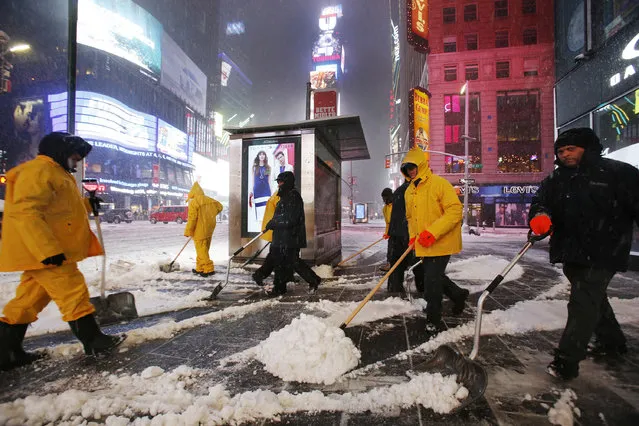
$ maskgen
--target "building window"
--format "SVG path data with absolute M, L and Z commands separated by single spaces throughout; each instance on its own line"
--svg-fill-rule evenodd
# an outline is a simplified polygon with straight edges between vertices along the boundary
M 478 48 L 478 38 L 477 34 L 467 34 L 463 37 L 465 37 L 466 50 L 477 50 Z
M 535 14 L 536 12 L 536 0 L 522 0 L 522 10 L 523 14 Z
M 465 116 L 465 96 L 457 94 L 444 95 L 445 135 L 445 151 L 457 156 L 446 156 L 445 161 L 445 173 L 464 173 L 465 164 L 463 157 L 465 154 L 465 144 L 463 138 Z M 482 171 L 481 155 L 480 126 L 481 119 L 480 106 L 480 98 L 478 93 L 469 93 L 469 120 L 468 135 L 478 140 L 469 142 L 470 172 L 477 173 Z
M 507 60 L 503 62 L 497 62 L 496 65 L 496 78 L 509 78 L 510 76 L 510 64 Z
M 456 81 L 457 79 L 457 67 L 456 65 L 452 65 L 450 66 L 445 66 L 444 69 L 444 80 L 447 81 Z
M 498 48 L 504 48 L 509 46 L 509 32 L 507 31 L 497 31 L 495 34 L 495 47 Z
M 445 37 L 444 40 L 444 52 L 448 53 L 449 52 L 455 52 L 457 51 L 456 46 L 456 38 L 455 36 L 451 36 L 449 37 Z
M 468 80 L 477 80 L 479 75 L 478 68 L 478 64 L 474 63 L 476 64 L 467 64 L 465 67 L 465 79 Z
M 524 30 L 523 35 L 523 44 L 526 45 L 532 45 L 537 44 L 537 32 L 536 28 L 528 28 Z
M 541 172 L 540 106 L 539 104 L 540 98 L 538 90 L 525 91 L 497 92 L 497 131 L 498 153 L 498 169 L 502 172 L 514 173 Z
M 456 8 L 454 7 L 448 7 L 443 9 L 443 22 L 446 23 L 455 23 L 456 21 Z
M 539 64 L 539 60 L 536 58 L 532 58 L 528 59 L 524 59 L 524 70 L 523 75 L 526 77 L 537 76 L 538 74 Z
M 464 5 L 464 21 L 467 22 L 476 21 L 477 19 L 477 5 L 475 4 Z
M 497 18 L 501 18 L 509 16 L 508 15 L 508 0 L 496 0 L 495 3 L 495 15 L 493 15 Z

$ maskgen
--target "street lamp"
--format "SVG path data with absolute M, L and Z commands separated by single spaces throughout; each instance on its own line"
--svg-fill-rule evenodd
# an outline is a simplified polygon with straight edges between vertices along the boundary
M 8 50 L 9 52 L 14 53 L 27 51 L 31 49 L 31 46 L 28 44 L 20 44 L 12 46 Z
M 460 91 L 460 95 L 465 95 L 464 129 L 464 133 L 462 136 L 465 145 L 464 166 L 464 193 L 463 216 L 462 228 L 463 232 L 468 232 L 468 206 L 469 184 L 469 140 L 474 140 L 468 135 L 469 121 L 469 81 L 466 81 Z

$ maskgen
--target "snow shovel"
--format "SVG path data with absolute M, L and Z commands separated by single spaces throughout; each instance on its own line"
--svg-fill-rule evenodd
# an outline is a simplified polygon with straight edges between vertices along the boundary
M 106 325 L 132 319 L 138 318 L 138 315 L 133 294 L 129 292 L 121 292 L 112 294 L 105 296 L 106 277 L 105 279 L 106 263 L 106 254 L 99 216 L 97 209 L 93 208 L 93 212 L 98 234 L 99 241 L 105 253 L 102 257 L 101 282 L 100 285 L 100 296 L 90 298 L 90 301 L 94 306 L 96 310 L 94 314 L 97 320 L 100 325 Z M 95 198 L 95 194 L 98 188 L 98 183 L 96 179 L 83 179 L 83 188 L 89 193 L 92 198 Z
M 252 239 L 247 243 L 234 252 L 232 256 L 229 258 L 228 263 L 226 277 L 224 284 L 220 283 L 213 289 L 212 294 L 203 300 L 215 300 L 219 294 L 228 283 L 229 281 L 229 276 L 231 267 L 231 263 L 232 259 L 261 237 L 267 231 L 265 230 L 259 234 Z
M 180 269 L 180 268 L 179 264 L 175 264 L 176 261 L 191 240 L 193 238 L 191 237 L 190 236 L 182 248 L 173 260 L 173 261 L 168 264 L 162 264 L 159 268 L 161 272 L 169 273 Z
M 486 389 L 488 380 L 486 370 L 474 359 L 478 356 L 482 319 L 483 305 L 487 297 L 497 288 L 504 278 L 528 250 L 532 247 L 535 242 L 543 240 L 551 232 L 538 236 L 529 231 L 527 242 L 515 257 L 500 274 L 496 276 L 490 284 L 483 292 L 478 301 L 475 322 L 475 330 L 472 350 L 469 356 L 465 357 L 456 349 L 448 345 L 442 345 L 435 351 L 433 357 L 421 365 L 424 369 L 437 371 L 444 375 L 457 374 L 457 381 L 464 385 L 469 391 L 469 395 L 460 406 L 455 409 L 458 410 L 472 403 L 483 395 Z
M 345 329 L 347 326 L 359 312 L 364 306 L 373 296 L 379 289 L 386 280 L 409 254 L 414 248 L 414 243 L 409 245 L 406 251 L 402 255 L 382 278 L 379 282 L 368 294 L 365 298 L 350 315 L 340 326 L 341 329 Z
M 255 260 L 271 243 L 269 240 L 265 246 L 260 249 L 249 259 L 241 265 L 241 268 L 243 268 L 247 265 Z
M 369 245 L 352 255 L 337 264 L 336 267 L 340 267 L 341 266 L 353 258 L 359 255 L 371 247 L 384 240 L 384 238 L 383 237 Z

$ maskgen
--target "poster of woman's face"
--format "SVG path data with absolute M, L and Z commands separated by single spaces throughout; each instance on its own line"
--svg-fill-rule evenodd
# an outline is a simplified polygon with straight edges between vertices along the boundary
M 295 173 L 295 150 L 296 144 L 292 142 L 284 143 L 266 143 L 249 145 L 247 150 L 248 154 L 245 170 L 247 194 L 246 201 L 246 233 L 261 233 L 262 221 L 267 201 L 278 189 L 276 178 L 281 172 L 288 171 Z M 278 142 L 277 138 L 263 141 L 266 142 Z M 285 140 L 290 142 L 290 137 Z
M 10 167 L 15 166 L 32 159 L 36 157 L 40 140 L 45 134 L 44 122 L 45 114 L 45 107 L 42 99 L 25 99 L 17 102 L 14 108 L 13 115 L 15 138 L 11 151 L 11 155 L 12 159 Z

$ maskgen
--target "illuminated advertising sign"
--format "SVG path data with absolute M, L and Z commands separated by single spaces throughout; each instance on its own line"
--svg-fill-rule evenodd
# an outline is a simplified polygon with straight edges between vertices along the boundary
M 173 126 L 160 119 L 158 119 L 157 151 L 182 161 L 188 161 L 188 146 L 186 133 L 181 131 Z
M 313 119 L 335 117 L 338 115 L 338 98 L 336 90 L 326 90 L 324 91 L 315 91 L 313 94 Z
M 300 140 L 299 136 L 291 137 L 248 140 L 243 150 L 242 213 L 242 232 L 245 236 L 260 232 L 266 204 L 271 195 L 277 191 L 277 184 L 275 180 L 282 171 L 291 171 L 299 177 L 299 157 L 300 153 L 298 149 Z M 296 183 L 299 189 L 299 178 Z
M 237 35 L 244 34 L 245 30 L 245 26 L 243 22 L 239 21 L 241 22 L 231 22 L 227 23 L 226 28 L 226 35 Z
M 407 36 L 409 44 L 413 45 L 417 51 L 424 52 L 428 52 L 428 38 L 429 34 L 428 21 L 428 4 L 427 0 L 412 0 L 407 2 L 408 15 Z
M 228 82 L 230 75 L 230 73 L 232 68 L 230 64 L 222 60 L 221 65 L 221 85 L 225 87 L 228 86 Z
M 175 42 L 175 41 L 164 32 L 162 40 L 162 59 L 161 84 L 172 92 L 202 115 L 206 115 L 206 103 L 207 77 Z
M 156 117 L 132 109 L 115 99 L 98 93 L 82 91 L 76 91 L 76 133 L 86 139 L 92 139 L 97 141 L 110 142 L 116 145 L 135 150 L 146 151 L 154 151 L 156 135 Z M 67 131 L 67 92 L 48 96 L 53 131 Z
M 311 88 L 315 90 L 318 89 L 326 89 L 335 88 L 337 82 L 336 71 L 311 71 L 310 76 Z
M 77 38 L 78 43 L 95 48 L 125 59 L 155 74 L 159 74 L 161 70 L 161 45 L 163 29 L 159 21 L 142 8 L 130 0 L 79 0 Z
M 416 145 L 426 150 L 429 150 L 430 138 L 429 109 L 430 94 L 427 90 L 420 87 L 416 87 L 410 90 L 410 94 L 409 123 L 412 130 L 409 142 L 411 147 Z M 425 154 L 429 157 L 428 153 Z
M 314 45 L 313 50 L 313 61 L 316 62 L 341 61 L 341 56 L 342 46 L 341 42 L 337 36 L 333 31 L 328 31 L 322 33 Z

